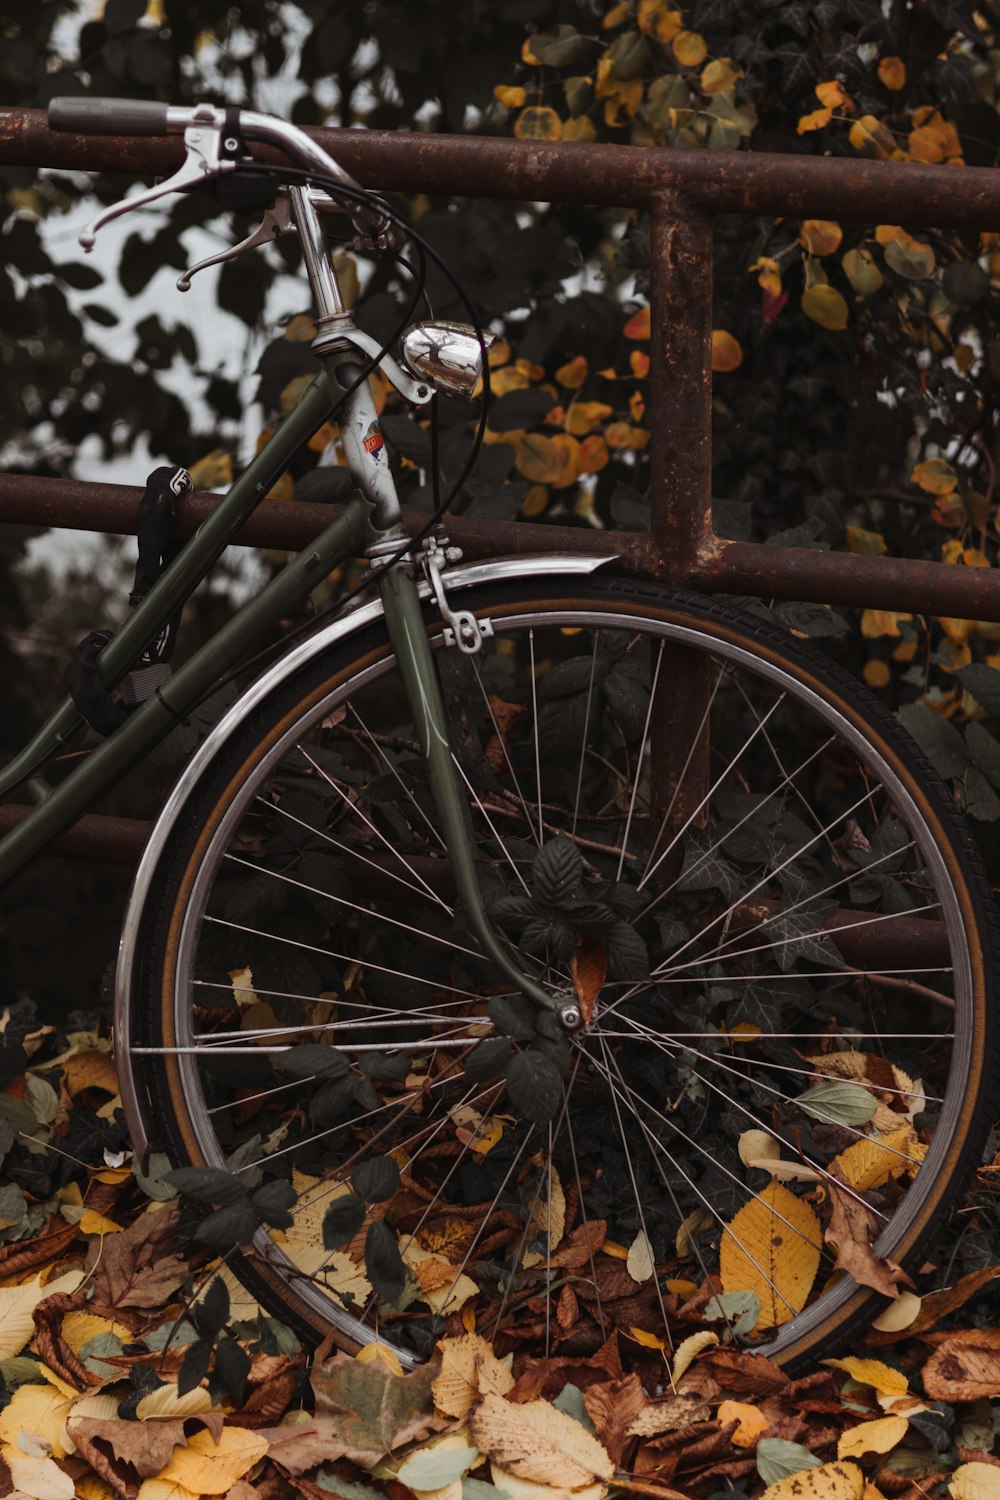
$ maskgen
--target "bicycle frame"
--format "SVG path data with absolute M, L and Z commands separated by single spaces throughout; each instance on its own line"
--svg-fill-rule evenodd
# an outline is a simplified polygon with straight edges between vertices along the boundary
M 263 635 L 329 573 L 352 555 L 390 553 L 393 561 L 379 572 L 378 586 L 388 630 L 414 714 L 460 898 L 485 955 L 537 1006 L 555 1010 L 569 1029 L 580 1023 L 574 996 L 554 996 L 524 970 L 500 940 L 484 908 L 475 865 L 468 810 L 450 748 L 447 718 L 430 652 L 398 502 L 367 379 L 358 379 L 356 350 L 344 334 L 352 329 L 323 241 L 317 213 L 307 192 L 290 190 L 306 267 L 319 313 L 315 345 L 323 369 L 290 414 L 228 492 L 212 516 L 189 541 L 99 657 L 99 668 L 106 687 L 115 686 L 208 572 L 230 540 L 302 445 L 339 407 L 341 432 L 348 464 L 359 491 L 340 516 L 150 698 L 54 788 L 36 778 L 31 784 L 39 804 L 0 841 L 0 885 L 55 839 L 174 728 L 211 686 L 245 659 L 248 638 Z M 81 727 L 76 708 L 67 698 L 0 776 L 0 795 L 33 776 Z

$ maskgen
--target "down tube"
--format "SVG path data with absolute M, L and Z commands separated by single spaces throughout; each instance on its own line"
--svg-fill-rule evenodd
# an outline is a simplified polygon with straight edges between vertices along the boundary
M 357 495 L 306 551 L 284 567 L 255 600 L 246 605 L 153 696 L 80 764 L 62 783 L 0 842 L 0 885 L 12 877 L 72 823 L 173 728 L 218 679 L 246 659 L 249 641 L 272 629 L 289 607 L 298 603 L 344 559 L 360 553 L 370 539 L 368 501 Z

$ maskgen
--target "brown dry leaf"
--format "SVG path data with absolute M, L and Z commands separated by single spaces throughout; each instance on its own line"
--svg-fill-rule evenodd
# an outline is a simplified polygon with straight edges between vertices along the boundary
M 742 364 L 743 354 L 741 346 L 736 338 L 726 330 L 713 329 L 711 336 L 711 367 L 714 373 L 726 373 L 736 369 Z
M 73 1271 L 44 1286 L 40 1275 L 19 1286 L 10 1286 L 0 1289 L 0 1360 L 19 1354 L 34 1332 L 33 1310 L 45 1299 L 59 1293 L 71 1294 L 83 1281 L 83 1272 Z
M 168 1250 L 180 1211 L 180 1201 L 174 1201 L 154 1212 L 147 1209 L 122 1233 L 91 1243 L 84 1268 L 92 1273 L 93 1300 L 114 1308 L 146 1308 L 163 1304 L 171 1297 L 188 1271 L 186 1261 Z
M 902 1372 L 878 1360 L 849 1356 L 822 1360 L 825 1366 L 843 1371 L 858 1383 L 870 1385 L 880 1394 L 895 1395 L 905 1395 L 908 1390 L 907 1378 Z
M 142 1478 L 158 1477 L 170 1462 L 176 1446 L 185 1444 L 184 1420 L 180 1419 L 148 1422 L 117 1419 L 105 1420 L 71 1417 L 67 1425 L 67 1431 L 77 1450 L 97 1469 L 102 1456 L 96 1445 L 106 1446 L 118 1461 L 131 1465 Z
M 295 1431 L 295 1441 L 282 1450 L 280 1462 L 291 1474 L 300 1474 L 320 1463 L 344 1457 L 369 1470 L 392 1450 L 426 1437 L 442 1425 L 433 1408 L 432 1388 L 441 1368 L 435 1360 L 400 1378 L 379 1365 L 360 1364 L 347 1354 L 339 1354 L 313 1367 L 311 1379 L 316 1399 L 315 1413 L 307 1426 Z M 285 1429 L 270 1429 L 272 1438 Z
M 898 1297 L 898 1282 L 912 1283 L 904 1270 L 893 1262 L 874 1253 L 871 1242 L 880 1227 L 875 1214 L 863 1201 L 830 1180 L 827 1185 L 832 1207 L 832 1216 L 823 1238 L 838 1251 L 834 1269 L 846 1271 L 858 1284 L 869 1286 L 890 1298 Z
M 706 1365 L 723 1389 L 733 1392 L 769 1396 L 789 1385 L 789 1377 L 779 1366 L 765 1356 L 748 1351 L 729 1347 L 716 1350 L 706 1359 Z
M 925 1393 L 929 1398 L 950 1401 L 972 1401 L 979 1398 L 1000 1395 L 1000 1328 L 954 1332 L 942 1339 L 921 1371 Z
M 483 1398 L 470 1412 L 469 1429 L 472 1442 L 494 1462 L 517 1477 L 539 1483 L 578 1489 L 597 1480 L 609 1481 L 614 1471 L 614 1465 L 606 1449 L 575 1420 L 548 1402 L 540 1400 L 516 1406 L 502 1396 L 490 1395 Z
M 238 1480 L 243 1478 L 268 1451 L 268 1441 L 258 1434 L 236 1426 L 224 1427 L 217 1444 L 210 1432 L 204 1431 L 195 1434 L 185 1447 L 175 1450 L 173 1458 L 158 1476 L 162 1479 L 175 1481 L 197 1495 L 223 1495 Z
M 116 1070 L 110 1052 L 94 1048 L 85 1049 L 71 1055 L 65 1063 L 63 1075 L 65 1085 L 72 1098 L 87 1089 L 94 1088 L 111 1095 L 119 1093 Z
M 678 1394 L 647 1403 L 630 1425 L 628 1436 L 648 1437 L 689 1428 L 694 1424 L 708 1420 L 711 1415 L 711 1409 L 707 1400 L 699 1396 L 686 1394 Z
M 557 1303 L 556 1318 L 561 1329 L 567 1331 L 573 1327 L 579 1319 L 579 1301 L 571 1285 L 567 1284 L 562 1289 Z
M 597 996 L 605 980 L 607 969 L 607 957 L 605 947 L 598 939 L 581 935 L 577 937 L 575 951 L 571 960 L 571 974 L 584 1021 L 589 1024 L 592 1018 Z M 610 413 L 611 408 L 601 408 Z
M 994 1266 L 969 1272 L 951 1287 L 922 1296 L 919 1313 L 907 1330 L 907 1334 L 921 1333 L 931 1330 L 942 1317 L 956 1310 L 1000 1275 L 1000 1267 Z M 888 1337 L 875 1342 L 890 1342 Z
M 474 1332 L 459 1337 L 445 1338 L 437 1344 L 441 1355 L 440 1371 L 432 1386 L 433 1399 L 437 1408 L 446 1415 L 462 1419 L 479 1397 L 489 1394 L 503 1396 L 513 1387 L 514 1379 L 508 1364 L 498 1360 L 487 1340 Z
M 717 1412 L 717 1420 L 725 1425 L 735 1421 L 737 1425 L 729 1440 L 737 1447 L 754 1447 L 759 1439 L 769 1431 L 769 1421 L 757 1406 L 730 1400 L 720 1403 Z
M 762 1500 L 862 1500 L 865 1486 L 864 1474 L 856 1464 L 849 1462 L 837 1462 L 825 1464 L 791 1475 L 770 1486 L 764 1491 Z
M 819 1265 L 822 1235 L 818 1220 L 810 1206 L 774 1180 L 758 1196 L 750 1200 L 733 1218 L 720 1244 L 720 1275 L 724 1291 L 754 1291 L 760 1299 L 761 1312 L 755 1328 L 759 1332 L 785 1323 L 805 1305 Z
M 552 1255 L 551 1262 L 554 1267 L 573 1270 L 589 1265 L 592 1258 L 596 1257 L 604 1245 L 606 1233 L 606 1223 L 602 1220 L 584 1220 L 576 1229 L 572 1231 L 560 1248 Z
M 839 1439 L 837 1453 L 839 1458 L 862 1458 L 870 1454 L 881 1455 L 889 1453 L 901 1442 L 909 1427 L 907 1418 L 897 1415 L 889 1415 L 875 1420 L 862 1422 L 844 1432 Z
M 593 1385 L 587 1388 L 583 1395 L 585 1407 L 594 1425 L 597 1438 L 604 1445 L 615 1465 L 621 1463 L 623 1450 L 633 1422 L 639 1417 L 647 1403 L 639 1377 L 633 1373 L 620 1380 Z

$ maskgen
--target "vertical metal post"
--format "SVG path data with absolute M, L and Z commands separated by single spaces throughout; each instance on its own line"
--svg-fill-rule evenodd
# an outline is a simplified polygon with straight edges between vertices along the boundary
M 663 195 L 652 202 L 650 230 L 651 367 L 650 372 L 651 542 L 666 582 L 683 585 L 697 582 L 700 561 L 713 551 L 711 507 L 712 439 L 711 429 L 712 219 L 703 209 L 678 195 Z M 652 854 L 663 848 L 693 814 L 708 790 L 709 735 L 697 728 L 706 720 L 710 689 L 709 665 L 703 656 L 685 648 L 673 647 L 664 655 L 651 717 L 651 807 L 656 833 Z M 670 884 L 680 864 L 680 847 L 657 871 L 661 884 Z

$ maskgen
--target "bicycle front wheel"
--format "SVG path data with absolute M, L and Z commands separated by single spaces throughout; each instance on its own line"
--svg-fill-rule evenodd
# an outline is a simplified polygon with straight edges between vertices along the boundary
M 730 606 L 612 579 L 480 586 L 461 599 L 494 629 L 479 656 L 445 647 L 440 620 L 428 622 L 485 893 L 498 930 L 554 995 L 575 997 L 585 1024 L 568 1036 L 480 958 L 463 918 L 391 645 L 374 624 L 284 681 L 210 753 L 160 859 L 142 918 L 142 1024 L 149 1095 L 176 1163 L 232 1166 L 245 1184 L 287 1180 L 291 1222 L 261 1227 L 238 1269 L 261 1299 L 301 1327 L 354 1348 L 378 1335 L 412 1364 L 447 1327 L 474 1326 L 505 1349 L 586 1353 L 618 1326 L 642 1345 L 671 1349 L 704 1309 L 718 1331 L 793 1368 L 872 1317 L 923 1253 L 934 1225 L 968 1180 L 990 1125 L 999 1067 L 990 1002 L 997 915 L 967 830 L 935 773 L 882 704 L 816 650 Z

